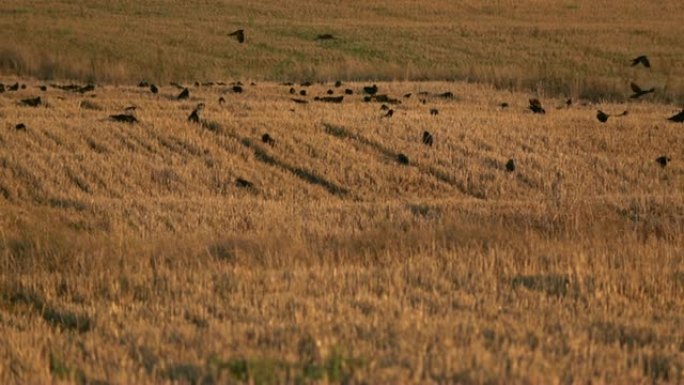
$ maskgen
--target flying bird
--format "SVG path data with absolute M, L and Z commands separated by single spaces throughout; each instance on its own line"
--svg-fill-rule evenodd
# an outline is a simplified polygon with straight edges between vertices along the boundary
M 228 35 L 228 36 L 235 37 L 239 43 L 244 43 L 245 41 L 245 34 L 243 29 L 239 29 L 229 34 Z
M 668 118 L 668 120 L 673 121 L 671 122 L 676 122 L 680 123 L 684 122 L 684 108 L 682 111 Z
M 658 164 L 663 168 L 667 166 L 667 165 L 671 160 L 671 158 L 665 155 L 664 155 L 655 159 Z
M 545 111 L 539 99 L 533 98 L 529 100 L 529 109 L 534 113 L 541 114 L 545 114 Z
M 649 68 L 651 67 L 650 62 L 647 56 L 643 55 L 642 55 L 632 59 L 632 63 L 631 66 L 635 66 L 639 64 L 642 64 L 644 67 Z
M 633 90 L 634 94 L 629 97 L 635 99 L 640 97 L 649 93 L 653 93 L 655 90 L 655 88 L 650 88 L 652 89 L 645 90 L 639 87 L 636 83 L 632 82 L 630 85 L 631 89 Z
M 422 140 L 423 144 L 424 144 L 431 147 L 433 144 L 433 140 L 434 142 L 433 136 L 430 132 L 426 131 L 424 131 L 422 136 Z

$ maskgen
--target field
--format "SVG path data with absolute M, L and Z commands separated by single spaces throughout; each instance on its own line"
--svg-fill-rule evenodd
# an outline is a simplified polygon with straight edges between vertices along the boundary
M 279 81 L 296 80 L 439 80 L 450 79 L 491 84 L 504 89 L 539 92 L 594 100 L 607 99 L 619 102 L 628 90 L 629 80 L 660 90 L 653 98 L 664 102 L 684 104 L 684 49 L 682 45 L 684 4 L 677 0 L 645 2 L 638 0 L 570 0 L 538 1 L 493 0 L 474 2 L 435 0 L 424 2 L 408 0 L 343 1 L 325 0 L 306 2 L 292 0 L 236 1 L 119 0 L 115 3 L 103 0 L 64 0 L 48 2 L 36 0 L 4 0 L 0 6 L 0 71 L 27 76 L 130 84 L 144 78 L 161 84 L 171 81 L 203 81 L 235 78 Z M 651 71 L 634 71 L 626 65 L 636 54 L 649 54 L 654 63 Z M 239 27 L 246 30 L 246 43 L 241 45 L 226 35 Z M 334 40 L 316 40 L 318 34 L 333 34 Z
M 13 43 L 0 57 L 1 83 L 27 86 L 0 94 L 0 383 L 130 384 L 431 383 L 478 384 L 676 384 L 684 381 L 684 125 L 666 120 L 681 110 L 684 67 L 679 2 L 649 4 L 600 2 L 595 12 L 588 2 L 488 2 L 476 7 L 436 1 L 424 7 L 412 2 L 335 3 L 261 2 L 257 5 L 205 2 L 191 11 L 178 2 L 61 2 L 48 9 L 35 2 L 8 1 L 0 5 L 0 45 Z M 358 39 L 367 53 L 380 51 L 366 32 L 408 56 L 362 57 L 360 51 L 343 53 L 348 35 Z M 645 79 L 658 86 L 656 93 L 636 100 L 627 98 L 632 79 L 649 87 Z M 399 103 L 364 101 L 363 87 L 372 84 Z M 291 50 L 320 32 L 345 36 L 345 41 L 313 42 L 299 53 Z M 319 44 L 332 44 L 345 66 L 329 66 Z M 223 34 L 241 26 L 253 32 L 243 46 Z M 96 80 L 93 91 L 73 92 L 56 86 Z M 654 68 L 629 67 L 630 58 L 648 52 Z M 109 118 L 131 106 L 138 123 L 120 123 Z M 449 27 L 468 33 L 467 51 L 446 51 L 460 42 Z M 497 41 L 513 31 L 545 43 L 536 51 L 534 40 Z M 435 41 L 419 66 L 406 66 L 421 55 L 417 44 Z M 156 68 L 145 50 L 156 44 L 164 59 Z M 547 114 L 532 114 L 528 99 L 540 97 Z M 185 84 L 191 95 L 182 101 L 169 79 Z M 191 40 L 204 42 L 177 62 L 167 58 L 188 50 Z M 159 93 L 134 85 L 143 78 L 158 84 Z M 199 103 L 205 104 L 200 123 L 187 120 Z M 341 103 L 322 102 L 328 91 L 345 98 Z M 75 52 L 86 44 L 99 63 Z M 471 62 L 451 68 L 438 66 L 467 57 Z M 551 55 L 561 47 L 573 47 L 568 58 Z M 284 48 L 264 56 L 273 38 Z M 20 101 L 40 96 L 40 105 L 31 108 Z M 595 118 L 599 109 L 612 115 L 605 124 Z M 433 134 L 432 147 L 422 143 L 423 131 Z M 664 168 L 655 159 L 663 155 L 673 158 Z M 118 58 L 116 49 L 142 50 Z M 502 44 L 523 54 L 508 56 Z M 535 62 L 535 52 L 546 52 L 545 60 Z M 179 33 L 177 47 L 166 40 Z M 221 40 L 227 52 L 212 49 Z M 593 65 L 572 68 L 584 59 Z M 610 9 L 621 17 L 604 18 Z M 283 57 L 293 60 L 279 70 Z M 243 92 L 232 90 L 241 79 Z

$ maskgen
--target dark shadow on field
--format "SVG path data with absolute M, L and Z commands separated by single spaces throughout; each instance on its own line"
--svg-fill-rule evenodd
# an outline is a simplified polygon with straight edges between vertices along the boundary
M 236 134 L 229 132 L 224 132 L 228 136 L 235 139 L 245 147 L 251 149 L 254 153 L 257 160 L 263 163 L 288 171 L 300 179 L 308 183 L 322 187 L 331 194 L 340 197 L 345 197 L 349 195 L 349 190 L 334 183 L 317 174 L 289 164 L 274 157 L 268 154 L 266 150 L 259 145 L 248 138 L 243 138 Z
M 326 133 L 335 137 L 342 139 L 352 139 L 364 145 L 386 157 L 396 160 L 400 154 L 395 152 L 379 143 L 369 139 L 359 134 L 355 134 L 340 126 L 327 123 L 323 123 L 324 129 Z M 420 172 L 425 173 L 436 179 L 453 187 L 463 194 L 479 199 L 483 199 L 482 194 L 475 193 L 469 190 L 463 182 L 456 179 L 444 172 L 432 166 L 428 166 L 422 165 L 414 161 L 410 161 L 409 165 L 417 168 Z

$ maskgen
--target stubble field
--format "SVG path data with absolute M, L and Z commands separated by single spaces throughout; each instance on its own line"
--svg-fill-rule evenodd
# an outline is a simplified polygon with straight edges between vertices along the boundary
M 679 1 L 650 4 L 602 2 L 491 2 L 476 6 L 436 1 L 420 7 L 410 1 L 364 3 L 344 2 L 235 4 L 209 1 L 193 8 L 178 2 L 57 2 L 51 7 L 11 0 L 0 5 L 0 83 L 27 86 L 0 94 L 0 383 L 152 384 L 161 383 L 219 384 L 342 383 L 567 384 L 683 383 L 684 371 L 684 125 L 665 119 L 681 110 L 683 61 Z M 363 87 L 373 83 L 397 103 L 364 101 Z M 73 82 L 97 81 L 96 89 L 79 94 L 52 86 Z M 630 80 L 658 90 L 638 100 L 628 98 Z M 109 119 L 132 105 L 138 124 L 119 123 Z M 654 68 L 629 67 L 629 58 L 648 53 Z M 249 37 L 243 46 L 224 34 L 243 26 Z M 532 114 L 528 99 L 540 97 L 547 114 Z M 142 77 L 160 86 L 158 95 L 135 85 Z M 189 88 L 190 98 L 181 101 L 171 79 Z M 187 119 L 200 102 L 206 104 L 198 124 Z M 340 38 L 329 42 L 312 41 L 318 33 L 332 33 Z M 322 102 L 328 91 L 345 98 L 340 104 Z M 39 107 L 24 106 L 21 100 L 41 96 Z M 605 124 L 595 118 L 599 109 L 612 115 Z M 485 82 L 401 80 L 446 78 Z M 432 133 L 433 146 L 422 143 L 423 131 Z M 673 160 L 663 168 L 655 160 L 662 155 Z M 243 93 L 233 92 L 236 79 L 242 79 Z
M 333 382 L 570 383 L 681 382 L 684 345 L 682 302 L 684 291 L 682 165 L 676 156 L 684 150 L 681 124 L 666 121 L 676 107 L 643 103 L 564 106 L 564 99 L 544 99 L 545 116 L 527 111 L 527 95 L 460 83 L 394 83 L 379 83 L 379 91 L 402 99 L 389 119 L 379 103 L 362 101 L 361 84 L 293 86 L 308 91 L 308 104 L 293 103 L 288 86 L 271 83 L 244 85 L 244 93 L 233 93 L 231 86 L 190 87 L 190 100 L 174 100 L 180 91 L 167 85 L 156 96 L 139 87 L 101 87 L 84 95 L 51 88 L 42 93 L 35 84 L 0 99 L 5 128 L 0 132 L 2 292 L 0 303 L 1 377 L 4 383 L 56 381 L 126 383 L 185 381 L 192 383 L 252 382 L 261 383 L 326 381 Z M 331 88 L 338 95 L 346 88 L 355 90 L 340 105 L 313 101 Z M 138 124 L 116 123 L 107 117 L 135 104 Z M 629 115 L 600 124 L 595 117 L 597 107 L 612 113 L 628 108 Z M 186 121 L 198 102 L 204 102 L 203 125 Z M 40 94 L 45 107 L 18 106 L 18 100 Z M 665 169 L 654 160 L 665 153 L 675 158 Z M 424 129 L 434 134 L 432 148 L 420 142 Z M 508 158 L 516 160 L 516 171 L 505 171 Z M 260 140 L 265 132 L 275 140 L 273 147 Z M 396 160 L 401 152 L 409 158 L 408 166 Z M 453 100 L 435 96 L 452 91 Z M 253 184 L 241 187 L 238 178 Z

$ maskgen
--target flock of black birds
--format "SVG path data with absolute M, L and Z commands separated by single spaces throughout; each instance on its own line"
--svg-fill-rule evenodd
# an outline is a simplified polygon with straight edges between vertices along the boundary
M 381 118 L 392 118 L 395 112 L 389 105 L 401 104 L 401 101 L 386 94 L 380 94 L 378 85 L 362 86 L 363 102 L 382 102 L 381 110 L 385 112 Z M 316 96 L 312 99 L 317 102 L 334 103 L 342 103 L 345 96 L 354 94 L 354 89 L 346 88 L 343 95 L 334 96 L 335 91 L 329 88 L 324 96 Z M 134 116 L 135 106 L 126 108 L 125 113 L 109 115 L 109 119 L 115 122 L 134 124 L 140 121 Z M 95 90 L 95 85 L 62 85 L 52 84 L 51 86 L 60 90 L 84 94 Z M 199 103 L 187 118 L 188 122 L 206 125 L 200 116 L 205 107 L 205 103 Z M 281 84 L 289 87 L 289 94 L 306 97 L 308 93 L 305 88 L 311 86 L 312 82 L 304 82 L 299 85 L 303 88 L 298 91 L 294 88 L 295 84 L 291 82 Z M 655 88 L 643 89 L 633 82 L 629 85 L 634 93 L 629 98 L 636 99 L 648 94 L 655 92 Z M 545 114 L 546 112 L 540 100 L 536 98 L 530 98 L 528 109 L 535 114 Z M 190 98 L 190 89 L 176 82 L 169 84 L 181 90 L 175 100 L 186 100 Z M 21 99 L 19 105 L 31 107 L 37 107 L 45 103 L 40 97 Z M 606 123 L 611 116 L 621 117 L 628 115 L 627 110 L 613 116 L 598 109 L 596 117 L 599 122 Z M 26 89 L 26 85 L 17 83 L 6 86 L 0 82 L 0 93 L 15 91 Z M 651 64 L 647 56 L 642 55 L 632 59 L 632 66 L 642 65 L 647 68 L 651 68 Z M 425 146 L 432 147 L 435 142 L 433 134 L 425 130 L 422 135 L 422 142 Z M 245 32 L 242 28 L 227 35 L 235 38 L 240 44 L 245 43 Z M 137 87 L 148 88 L 152 94 L 159 94 L 159 87 L 142 80 Z M 665 168 L 672 159 L 667 155 L 663 155 L 656 158 L 656 163 Z M 266 133 L 261 136 L 262 142 L 270 146 L 275 146 L 276 141 L 270 134 Z M 514 159 L 509 159 L 505 164 L 505 171 L 512 172 L 516 171 L 516 163 Z M 242 82 L 231 83 L 231 89 L 233 93 L 242 93 L 244 90 Z M 684 110 L 668 118 L 672 122 L 684 122 Z M 396 160 L 400 164 L 409 166 L 410 162 L 407 155 L 399 153 Z M 235 183 L 240 187 L 252 188 L 253 184 L 246 180 L 238 178 Z M 453 92 L 444 92 L 433 96 L 446 99 L 454 99 Z M 211 86 L 215 85 L 226 86 L 223 82 L 215 82 L 200 83 L 196 82 L 194 86 Z M 429 93 L 425 92 L 419 92 L 420 102 L 426 105 Z M 316 40 L 329 40 L 336 38 L 330 34 L 317 35 Z M 308 100 L 300 98 L 290 98 L 296 104 L 309 104 Z M 15 126 L 16 130 L 26 130 L 26 124 L 20 123 Z M 430 115 L 435 116 L 439 114 L 439 110 L 435 108 L 430 108 Z M 338 80 L 334 83 L 334 87 L 339 89 L 343 83 Z M 226 101 L 222 95 L 218 101 L 219 105 L 224 105 Z M 573 103 L 571 98 L 565 102 L 566 107 L 570 107 Z M 498 105 L 502 108 L 510 107 L 506 101 Z M 47 86 L 43 85 L 39 87 L 41 91 L 47 91 Z M 407 93 L 402 97 L 410 98 L 413 94 Z

